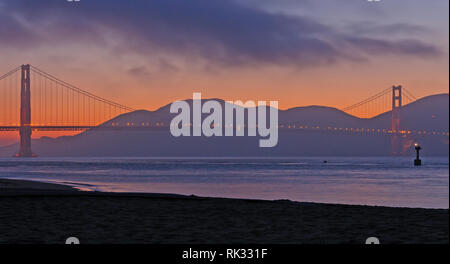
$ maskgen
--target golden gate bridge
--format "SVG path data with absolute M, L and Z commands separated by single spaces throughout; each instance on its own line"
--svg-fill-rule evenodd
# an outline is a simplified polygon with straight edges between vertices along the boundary
M 27 64 L 16 68 L 1 76 L 0 77 L 0 131 L 19 131 L 20 143 L 18 157 L 32 157 L 31 140 L 32 131 L 80 131 L 92 129 L 151 129 L 156 127 L 160 129 L 167 126 L 159 122 L 152 125 L 148 123 L 138 124 L 129 123 L 122 125 L 115 122 L 106 123 L 119 115 L 134 111 L 132 107 L 117 103 L 86 91 L 55 77 L 34 66 Z M 400 110 L 403 106 L 417 99 L 406 89 L 400 86 L 392 86 L 368 98 L 341 110 L 351 115 L 363 118 L 370 118 L 392 110 L 392 126 L 388 128 L 370 128 L 326 127 L 279 124 L 280 129 L 315 130 L 336 132 L 355 133 L 373 133 L 391 136 L 392 154 L 399 154 L 399 137 L 410 134 L 431 135 L 440 135 L 449 136 L 448 132 L 408 130 L 400 127 Z
M 33 156 L 31 149 L 31 135 L 32 131 L 53 131 L 84 130 L 96 127 L 104 121 L 109 120 L 124 113 L 134 111 L 133 108 L 117 103 L 95 95 L 59 79 L 31 65 L 22 65 L 1 76 L 0 77 L 0 93 L 2 96 L 0 107 L 2 113 L 0 117 L 0 131 L 19 131 L 20 137 L 20 148 L 17 156 L 22 157 L 29 157 Z M 33 79 L 33 96 L 31 96 L 31 79 Z M 33 119 L 31 114 L 33 111 Z

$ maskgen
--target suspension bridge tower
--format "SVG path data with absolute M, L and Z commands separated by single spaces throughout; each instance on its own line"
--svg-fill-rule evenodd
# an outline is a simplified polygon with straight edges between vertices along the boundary
M 400 125 L 400 114 L 402 106 L 402 86 L 400 85 L 398 86 L 393 86 L 392 89 L 392 135 L 391 139 L 392 153 L 393 155 L 397 155 L 401 154 L 402 150 L 401 138 L 399 137 Z
M 19 130 L 20 136 L 20 146 L 19 153 L 16 155 L 19 157 L 32 157 L 33 155 L 31 148 L 31 136 L 32 132 L 31 125 L 31 94 L 30 87 L 31 89 L 30 74 L 30 65 L 21 65 L 21 92 L 20 99 L 21 97 L 20 114 L 20 126 Z

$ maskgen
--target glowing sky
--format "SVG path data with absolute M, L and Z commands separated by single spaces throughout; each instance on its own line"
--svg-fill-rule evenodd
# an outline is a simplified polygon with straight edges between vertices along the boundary
M 58 77 L 93 93 L 135 108 L 152 110 L 178 99 L 191 98 L 193 92 L 202 92 L 202 96 L 234 100 L 279 100 L 279 108 L 307 105 L 326 105 L 340 108 L 356 102 L 395 84 L 402 84 L 417 97 L 448 91 L 449 2 L 445 0 L 383 0 L 376 2 L 361 0 L 241 0 L 237 1 L 211 0 L 157 0 L 149 1 L 89 0 L 73 3 L 62 0 L 0 0 L 0 74 L 22 64 L 30 63 Z

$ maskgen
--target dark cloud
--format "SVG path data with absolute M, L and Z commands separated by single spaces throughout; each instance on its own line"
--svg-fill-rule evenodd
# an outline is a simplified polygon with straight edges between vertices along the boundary
M 410 35 L 422 36 L 431 34 L 433 31 L 425 26 L 417 25 L 402 23 L 398 23 L 382 25 L 373 24 L 369 21 L 361 22 L 357 24 L 348 24 L 348 31 L 355 35 L 366 35 L 389 36 L 397 35 L 402 36 L 412 36 Z
M 440 54 L 440 51 L 435 47 L 417 40 L 409 39 L 400 40 L 396 41 L 385 41 L 377 39 L 365 37 L 353 37 L 345 39 L 355 47 L 355 49 L 359 49 L 369 54 L 406 54 L 414 56 L 436 56 Z
M 160 59 L 158 64 L 160 72 L 170 73 L 174 73 L 179 71 L 179 68 L 168 60 L 163 58 L 161 59 Z
M 65 42 L 100 45 L 124 53 L 136 53 L 144 56 L 156 53 L 165 53 L 176 54 L 187 57 L 199 57 L 213 64 L 226 65 L 243 65 L 263 63 L 276 64 L 287 64 L 304 67 L 360 57 L 369 57 L 374 55 L 393 54 L 423 57 L 439 54 L 438 48 L 414 39 L 393 41 L 388 38 L 373 38 L 350 35 L 306 17 L 292 16 L 271 13 L 258 9 L 240 5 L 234 1 L 212 0 L 155 0 L 151 1 L 141 0 L 130 1 L 114 0 L 94 0 L 72 3 L 60 0 L 2 0 L 3 5 L 0 21 L 0 44 L 13 46 L 17 43 L 27 43 L 31 45 L 51 45 Z M 113 38 L 118 47 L 110 47 L 109 38 Z M 31 29 L 18 22 L 22 19 L 26 22 Z M 396 30 L 394 25 L 389 30 Z
M 128 73 L 134 76 L 140 77 L 145 76 L 149 76 L 150 74 L 150 73 L 147 68 L 148 67 L 142 66 L 138 66 L 136 67 L 130 68 L 128 71 Z
M 32 30 L 28 28 L 19 21 L 8 16 L 0 10 L 0 47 L 9 47 L 24 48 L 30 46 L 31 42 L 35 43 L 38 42 L 38 37 Z

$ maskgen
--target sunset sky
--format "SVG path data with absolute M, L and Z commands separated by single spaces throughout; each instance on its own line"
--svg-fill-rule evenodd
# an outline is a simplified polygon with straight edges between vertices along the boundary
M 157 0 L 149 1 L 89 0 L 73 3 L 62 0 L 0 0 L 0 73 L 4 73 L 22 64 L 29 63 L 83 89 L 134 108 L 153 110 L 178 99 L 192 98 L 192 92 L 202 92 L 203 97 L 212 97 L 230 100 L 278 100 L 280 108 L 308 105 L 326 105 L 340 108 L 356 102 L 395 84 L 402 84 L 417 97 L 438 93 L 449 93 L 449 67 L 448 0 L 382 0 L 378 3 L 364 0 L 276 0 L 241 0 L 237 1 L 209 0 Z

